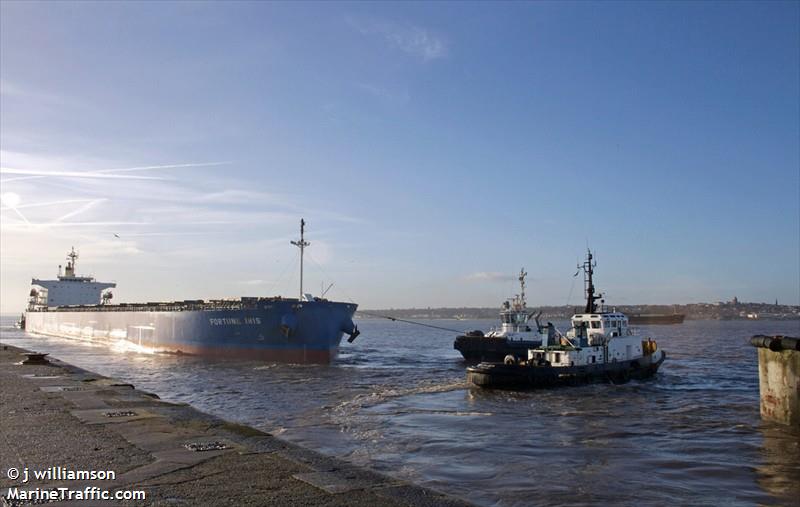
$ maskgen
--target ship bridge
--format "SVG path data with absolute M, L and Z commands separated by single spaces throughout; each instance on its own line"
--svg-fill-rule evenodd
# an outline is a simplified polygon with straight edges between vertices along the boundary
M 79 276 L 75 274 L 75 266 L 78 255 L 73 248 L 67 256 L 68 261 L 64 274 L 61 274 L 61 266 L 59 266 L 59 273 L 56 280 L 32 279 L 32 286 L 29 310 L 39 310 L 51 307 L 78 305 L 96 305 L 102 303 L 104 299 L 110 298 L 110 294 L 104 296 L 103 291 L 117 286 L 113 282 L 99 282 L 89 276 Z

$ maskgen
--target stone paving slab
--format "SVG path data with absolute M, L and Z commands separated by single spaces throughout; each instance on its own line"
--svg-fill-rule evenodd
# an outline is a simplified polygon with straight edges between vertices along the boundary
M 204 437 L 204 433 L 184 428 L 178 428 L 164 420 L 152 420 L 141 421 L 143 422 L 134 421 L 115 427 L 116 431 L 126 440 L 137 447 L 152 453 L 178 448 L 185 442 Z
M 97 375 L 51 358 L 52 365 L 19 365 L 21 349 L 0 343 L 0 471 L 12 467 L 38 469 L 60 466 L 77 470 L 113 470 L 117 474 L 114 480 L 89 482 L 41 481 L 24 485 L 0 473 L 0 497 L 11 487 L 35 487 L 48 488 L 68 485 L 72 490 L 91 484 L 111 491 L 139 489 L 146 492 L 147 500 L 132 502 L 59 502 L 42 504 L 47 506 L 131 505 L 162 506 L 228 505 L 247 506 L 317 506 L 392 507 L 399 506 L 462 507 L 470 504 L 432 490 L 413 485 L 279 439 L 253 428 L 230 422 L 200 412 L 187 405 L 163 402 L 155 395 L 137 390 L 132 385 Z M 191 450 L 187 444 L 196 444 L 212 450 Z
M 84 391 L 97 390 L 101 387 L 97 387 L 78 385 L 71 385 L 55 385 L 43 386 L 39 388 L 41 391 L 50 393 L 63 392 L 80 392 Z
M 342 493 L 359 489 L 367 489 L 376 485 L 376 478 L 355 473 L 353 470 L 338 470 L 334 471 L 323 471 L 294 474 L 293 477 L 297 479 L 313 485 L 330 493 Z M 398 481 L 385 480 L 378 479 L 378 484 L 397 484 Z
M 36 380 L 42 380 L 61 379 L 65 377 L 62 375 L 56 375 L 36 374 L 22 374 L 21 376 L 24 378 L 28 378 Z
M 116 408 L 106 408 L 83 410 L 72 410 L 71 414 L 87 424 L 120 424 L 132 421 L 155 417 L 159 417 L 158 414 L 150 412 L 139 407 L 133 408 L 129 407 L 125 408 L 114 407 Z

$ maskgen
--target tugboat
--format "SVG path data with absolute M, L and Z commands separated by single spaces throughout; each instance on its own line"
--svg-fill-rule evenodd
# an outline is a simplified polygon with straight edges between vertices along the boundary
M 525 279 L 527 275 L 523 267 L 520 272 L 518 279 L 520 283 L 520 293 L 502 303 L 500 314 L 501 324 L 500 328 L 494 328 L 485 334 L 479 330 L 472 331 L 457 337 L 454 343 L 454 348 L 462 354 L 466 362 L 473 364 L 483 361 L 502 361 L 507 355 L 518 355 L 526 358 L 528 349 L 542 345 L 539 331 L 532 329 L 529 323 L 535 312 L 530 311 L 527 307 L 525 296 Z M 537 316 L 537 330 L 539 326 Z
M 562 335 L 552 324 L 537 326 L 541 342 L 539 346 L 529 348 L 524 360 L 515 355 L 507 355 L 502 362 L 483 362 L 467 369 L 467 381 L 472 385 L 484 388 L 513 389 L 529 389 L 562 385 L 575 385 L 593 382 L 625 383 L 630 379 L 642 379 L 654 375 L 667 356 L 665 352 L 659 349 L 655 341 L 636 334 L 628 325 L 628 319 L 623 313 L 605 310 L 601 294 L 596 295 L 593 280 L 595 263 L 590 250 L 585 262 L 577 268 L 583 269 L 586 292 L 586 305 L 583 313 L 575 314 L 571 319 L 571 329 Z

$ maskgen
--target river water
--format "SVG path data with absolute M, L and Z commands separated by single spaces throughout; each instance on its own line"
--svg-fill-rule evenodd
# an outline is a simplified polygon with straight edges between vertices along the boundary
M 757 353 L 747 342 L 754 333 L 800 335 L 800 321 L 688 321 L 681 325 L 639 327 L 667 352 L 667 359 L 654 379 L 622 385 L 591 385 L 521 393 L 474 390 L 466 386 L 464 366 L 452 345 L 455 333 L 383 320 L 359 320 L 362 335 L 352 344 L 344 343 L 338 361 L 328 367 L 285 365 L 132 352 L 63 339 L 32 337 L 10 327 L 14 319 L 2 319 L 2 342 L 44 352 L 81 367 L 130 382 L 169 401 L 186 402 L 206 412 L 263 429 L 288 440 L 485 506 L 560 505 L 798 505 L 800 496 L 800 432 L 759 419 Z M 430 324 L 457 329 L 488 329 L 492 321 L 425 321 Z

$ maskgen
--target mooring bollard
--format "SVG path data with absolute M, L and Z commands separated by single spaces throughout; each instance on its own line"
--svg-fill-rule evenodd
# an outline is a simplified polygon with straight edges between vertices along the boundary
M 49 365 L 50 363 L 46 356 L 50 355 L 46 353 L 27 352 L 22 354 L 27 358 L 20 363 L 26 365 Z
M 758 349 L 760 397 L 760 410 L 762 418 L 800 428 L 800 338 L 777 336 L 756 335 L 751 338 L 751 344 Z

